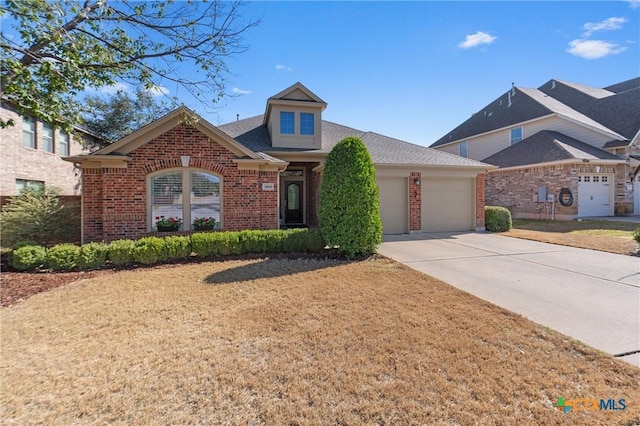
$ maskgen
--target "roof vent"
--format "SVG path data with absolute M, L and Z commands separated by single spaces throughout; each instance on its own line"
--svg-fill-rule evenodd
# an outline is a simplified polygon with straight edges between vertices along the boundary
M 515 88 L 515 84 L 516 83 L 512 82 L 511 94 L 515 96 L 516 93 Z
M 237 120 L 235 121 L 239 121 L 239 114 L 236 114 L 236 118 Z

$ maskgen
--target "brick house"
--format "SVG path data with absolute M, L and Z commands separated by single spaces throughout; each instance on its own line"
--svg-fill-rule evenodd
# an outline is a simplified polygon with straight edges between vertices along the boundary
M 446 152 L 457 154 L 498 166 L 486 175 L 486 204 L 503 206 L 510 209 L 514 217 L 570 219 L 593 216 L 612 216 L 616 214 L 640 214 L 640 77 L 603 88 L 596 88 L 552 79 L 537 89 L 514 87 L 437 141 L 430 147 Z
M 94 153 L 67 157 L 67 161 L 78 164 L 82 169 L 83 242 L 133 238 L 156 233 L 155 221 L 158 216 L 182 218 L 182 232 L 192 231 L 192 220 L 201 217 L 215 217 L 219 229 L 229 230 L 252 229 L 276 229 L 281 227 L 318 226 L 317 212 L 323 164 L 330 149 L 345 137 L 356 136 L 363 140 L 374 160 L 380 192 L 381 214 L 385 233 L 472 230 L 484 227 L 484 172 L 492 167 L 480 162 L 441 152 L 374 133 L 362 131 L 322 120 L 322 113 L 328 105 L 302 84 L 297 83 L 268 99 L 265 114 L 216 127 L 183 106 L 115 143 Z
M 80 171 L 72 164 L 62 159 L 64 157 L 82 154 L 84 150 L 79 138 L 96 138 L 79 127 L 75 133 L 70 135 L 50 125 L 30 116 L 24 117 L 18 114 L 13 106 L 2 102 L 0 106 L 0 113 L 4 121 L 13 119 L 14 125 L 1 130 L 0 147 L 2 154 L 0 161 L 1 172 L 0 177 L 0 196 L 4 197 L 18 195 L 23 188 L 45 188 L 54 187 L 60 190 L 60 195 L 69 196 L 79 196 L 81 191 L 80 184 Z

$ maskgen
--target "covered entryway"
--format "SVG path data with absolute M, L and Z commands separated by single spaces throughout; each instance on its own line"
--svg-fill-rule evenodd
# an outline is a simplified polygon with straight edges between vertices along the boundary
M 613 192 L 613 174 L 580 174 L 578 178 L 578 215 L 582 217 L 601 216 L 612 216 L 614 213 Z
M 475 229 L 475 180 L 467 178 L 422 178 L 422 205 L 421 214 L 422 232 L 466 231 Z
M 409 216 L 408 211 L 408 182 L 407 178 L 389 177 L 379 177 L 377 180 L 379 190 L 380 210 L 384 234 L 400 234 L 408 232 L 408 220 Z

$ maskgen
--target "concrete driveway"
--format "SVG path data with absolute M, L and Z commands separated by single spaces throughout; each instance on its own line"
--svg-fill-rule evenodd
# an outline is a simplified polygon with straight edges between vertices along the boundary
M 524 240 L 485 233 L 433 233 L 409 235 L 388 235 L 379 249 L 379 253 L 532 320 L 640 367 L 640 258 Z

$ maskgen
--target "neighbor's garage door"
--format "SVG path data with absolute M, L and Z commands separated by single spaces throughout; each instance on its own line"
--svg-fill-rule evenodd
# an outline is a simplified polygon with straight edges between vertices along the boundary
M 423 232 L 429 232 L 466 231 L 475 229 L 475 184 L 474 179 L 434 179 L 422 178 L 422 210 L 421 219 Z
M 382 177 L 377 179 L 379 190 L 380 210 L 384 234 L 399 234 L 408 232 L 408 182 L 407 178 L 396 178 Z
M 578 215 L 582 217 L 597 216 L 608 216 L 613 215 L 613 207 L 610 201 L 610 197 L 613 186 L 613 175 L 607 174 L 581 174 L 578 178 Z

